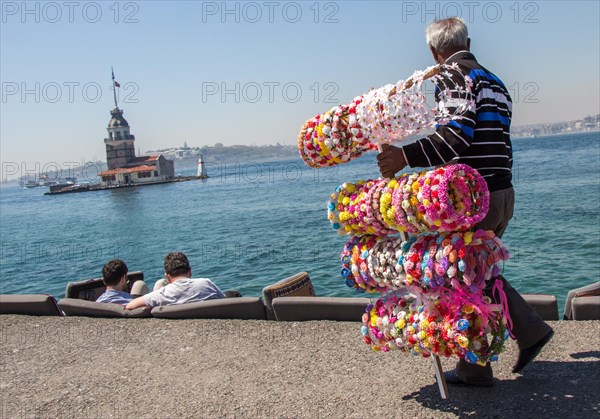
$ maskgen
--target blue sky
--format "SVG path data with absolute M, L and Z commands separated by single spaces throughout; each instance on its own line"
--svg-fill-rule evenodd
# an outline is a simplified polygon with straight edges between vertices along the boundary
M 114 66 L 116 79 L 121 85 L 119 106 L 123 109 L 141 151 L 180 145 L 247 144 L 294 144 L 299 127 L 309 117 L 375 87 L 401 80 L 433 63 L 424 41 L 424 28 L 433 18 L 459 14 L 467 21 L 472 42 L 471 49 L 482 64 L 503 79 L 515 99 L 513 125 L 578 119 L 586 115 L 600 113 L 599 1 L 460 2 L 274 1 L 243 2 L 159 1 L 113 2 L 38 2 L 2 1 L 0 76 L 2 83 L 0 143 L 1 161 L 29 165 L 105 159 L 104 139 L 113 103 L 109 69 Z

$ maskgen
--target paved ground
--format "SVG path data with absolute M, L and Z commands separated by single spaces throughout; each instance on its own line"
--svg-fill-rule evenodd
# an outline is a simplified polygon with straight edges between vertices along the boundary
M 450 399 L 440 400 L 431 360 L 400 353 L 377 354 L 361 342 L 359 324 L 334 322 L 290 323 L 259 321 L 59 318 L 2 315 L 0 319 L 0 397 L 1 417 L 119 418 L 142 417 L 159 418 L 270 417 L 343 418 L 396 417 L 400 418 L 425 417 L 596 417 L 600 416 L 600 322 L 551 322 L 557 334 L 536 360 L 519 375 L 509 373 L 517 355 L 516 345 L 512 341 L 495 368 L 497 380 L 495 387 L 482 389 L 450 387 Z M 452 368 L 453 360 L 443 359 L 444 369 Z

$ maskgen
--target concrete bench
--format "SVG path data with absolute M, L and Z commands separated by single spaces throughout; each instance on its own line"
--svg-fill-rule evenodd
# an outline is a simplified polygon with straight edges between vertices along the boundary
M 216 299 L 177 305 L 162 306 L 154 307 L 151 312 L 152 316 L 158 318 L 181 319 L 217 319 L 266 320 L 267 318 L 264 304 L 259 297 L 238 297 L 234 298 Z
M 583 297 L 577 297 L 572 299 L 571 304 L 572 320 L 600 320 L 600 296 L 585 296 Z
M 585 301 L 582 300 L 578 301 L 578 311 L 579 319 L 575 318 L 575 315 L 573 311 L 573 300 L 580 298 L 600 297 L 600 281 L 586 285 L 569 291 L 565 305 L 563 317 L 564 320 L 581 320 L 582 318 L 591 319 L 590 317 L 598 316 L 593 319 L 600 319 L 600 306 L 596 301 L 596 299 Z
M 58 301 L 58 305 L 65 314 L 67 316 L 76 316 L 97 317 L 114 318 L 118 317 L 133 318 L 141 318 L 150 317 L 151 309 L 146 307 L 133 310 L 126 310 L 123 305 L 112 303 L 103 303 L 74 298 L 64 298 Z
M 556 297 L 552 295 L 542 294 L 522 294 L 522 296 L 527 302 L 540 316 L 543 320 L 547 321 L 551 321 L 558 320 L 558 305 Z
M 57 304 L 56 300 L 53 296 L 44 294 L 2 294 L 0 297 L 0 314 L 17 314 L 24 315 L 47 316 L 62 316 L 63 314 Z
M 322 297 L 314 296 L 306 296 L 296 297 L 292 296 L 275 298 L 272 302 L 275 319 L 278 321 L 300 321 L 323 320 L 348 321 L 360 322 L 366 307 L 372 299 L 366 298 Z

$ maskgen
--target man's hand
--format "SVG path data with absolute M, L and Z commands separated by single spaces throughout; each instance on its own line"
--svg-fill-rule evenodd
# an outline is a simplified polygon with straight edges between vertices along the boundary
M 378 164 L 381 174 L 385 178 L 392 178 L 399 171 L 406 167 L 407 163 L 402 149 L 388 144 L 381 144 L 381 152 L 377 156 Z

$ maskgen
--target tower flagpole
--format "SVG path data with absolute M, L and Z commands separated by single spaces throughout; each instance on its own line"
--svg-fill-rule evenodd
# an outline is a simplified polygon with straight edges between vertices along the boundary
M 118 108 L 116 92 L 117 85 L 115 81 L 114 70 L 112 66 L 111 67 L 112 76 L 113 86 L 113 91 L 114 97 L 115 107 Z

